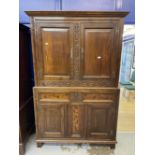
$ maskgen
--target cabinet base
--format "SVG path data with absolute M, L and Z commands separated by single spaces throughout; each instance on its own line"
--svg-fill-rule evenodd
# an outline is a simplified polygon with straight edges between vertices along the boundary
M 58 139 L 51 139 L 49 140 L 45 139 L 47 140 L 38 139 L 37 141 L 36 139 L 37 147 L 41 147 L 44 143 L 52 143 L 59 144 L 57 143 L 62 144 L 93 144 L 91 145 L 96 144 L 100 144 L 108 146 L 110 146 L 111 149 L 115 149 L 115 144 L 117 143 L 116 141 L 104 140 L 75 140 L 71 139 L 73 140 L 67 139 L 60 139 L 62 140 Z
M 19 146 L 19 155 L 24 155 L 25 149 L 23 143 L 20 143 Z
M 115 146 L 115 144 L 111 144 L 110 147 L 111 149 L 115 149 L 116 144 Z
M 37 147 L 40 148 L 42 147 L 44 143 L 38 142 L 37 143 Z

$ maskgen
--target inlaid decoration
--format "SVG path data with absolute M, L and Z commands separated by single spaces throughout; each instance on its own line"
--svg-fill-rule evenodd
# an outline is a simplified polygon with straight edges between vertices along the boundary
M 79 133 L 80 129 L 80 108 L 77 104 L 77 106 L 73 106 L 72 111 L 72 124 L 73 122 L 72 127 L 73 133 Z

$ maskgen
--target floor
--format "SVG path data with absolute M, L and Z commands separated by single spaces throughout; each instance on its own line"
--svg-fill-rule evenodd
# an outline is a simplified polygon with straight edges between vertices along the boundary
M 26 150 L 25 155 L 74 155 L 123 155 L 134 155 L 134 131 L 135 126 L 134 124 L 135 120 L 134 119 L 135 113 L 134 108 L 135 110 L 134 97 L 135 96 L 134 91 L 129 91 L 123 88 L 121 88 L 120 98 L 120 102 L 118 118 L 118 128 L 117 139 L 118 143 L 116 146 L 115 150 L 111 150 L 110 147 L 104 146 L 103 145 L 99 146 L 82 144 L 84 145 L 75 145 L 49 144 L 44 144 L 41 148 L 37 148 L 36 146 L 35 139 L 35 134 L 30 137 L 28 142 L 26 146 Z
M 127 89 L 123 88 L 121 88 L 120 93 L 120 101 L 119 105 L 118 122 L 118 132 L 135 132 L 135 91 L 130 91 L 132 90 L 128 91 Z
M 118 133 L 117 137 L 118 143 L 115 150 L 111 150 L 110 147 L 105 146 L 101 145 L 102 146 L 95 145 L 91 146 L 86 144 L 80 145 L 71 145 L 51 144 L 44 144 L 41 148 L 37 148 L 36 146 L 35 139 L 35 135 L 32 135 L 30 138 L 28 143 L 26 147 L 26 151 L 25 155 L 134 155 L 134 133 Z

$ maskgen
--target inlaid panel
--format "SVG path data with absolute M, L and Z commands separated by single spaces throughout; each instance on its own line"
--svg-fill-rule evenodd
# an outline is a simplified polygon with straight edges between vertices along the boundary
M 82 93 L 74 91 L 70 93 L 70 104 L 68 104 L 68 109 L 67 107 L 68 111 L 67 109 L 68 115 L 67 119 L 68 121 L 68 137 L 80 138 L 84 137 L 84 127 L 85 123 L 84 125 L 85 118 L 84 120 L 85 116 L 85 106 L 82 102 Z
M 81 138 L 84 136 L 84 128 L 85 112 L 84 105 L 80 104 L 76 103 L 78 104 L 70 103 L 72 104 L 68 105 L 68 119 L 67 117 L 68 121 L 68 137 Z
M 42 100 L 46 99 L 53 100 L 65 100 L 69 99 L 69 94 L 67 93 L 58 93 L 52 92 L 54 93 L 50 93 L 46 92 L 48 93 L 40 93 L 39 97 L 41 101 Z
M 115 94 L 111 93 L 104 93 L 106 94 L 102 93 L 85 93 L 83 96 L 84 101 L 91 100 L 111 100 L 115 98 Z
M 44 62 L 44 76 L 48 77 L 49 76 L 58 76 L 60 75 L 69 76 L 70 72 L 70 46 L 69 33 L 69 29 L 67 28 L 42 28 L 42 43 Z

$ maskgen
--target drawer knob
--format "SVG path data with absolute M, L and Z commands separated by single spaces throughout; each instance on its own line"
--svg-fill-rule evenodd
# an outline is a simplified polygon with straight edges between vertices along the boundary
M 102 57 L 101 56 L 97 56 L 97 59 L 101 59 Z
M 48 44 L 48 42 L 45 42 L 46 47 Z

